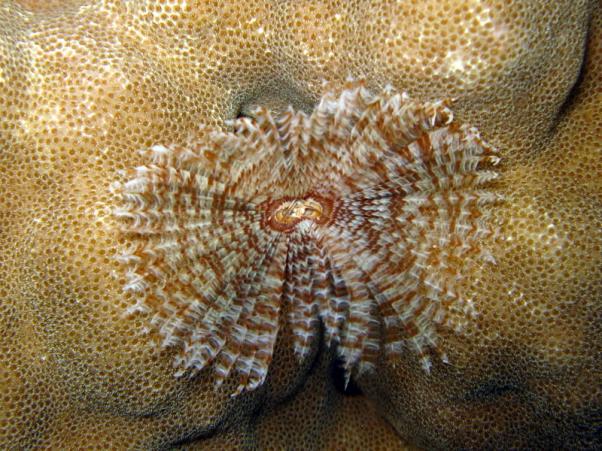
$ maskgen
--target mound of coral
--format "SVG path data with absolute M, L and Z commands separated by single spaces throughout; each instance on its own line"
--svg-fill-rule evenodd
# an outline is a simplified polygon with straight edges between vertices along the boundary
M 248 448 L 381 449 L 473 447 L 600 448 L 602 314 L 602 110 L 602 13 L 599 1 L 365 1 L 294 1 L 6 0 L 0 7 L 0 332 L 0 448 L 203 449 Z M 353 360 L 316 334 L 299 360 L 299 332 L 282 313 L 265 378 L 236 396 L 241 373 L 229 372 L 217 389 L 212 365 L 177 378 L 174 363 L 184 346 L 162 346 L 161 320 L 153 309 L 132 310 L 139 300 L 128 268 L 117 256 L 127 255 L 135 240 L 124 231 L 114 186 L 148 162 L 149 148 L 187 146 L 210 128 L 215 134 L 233 132 L 230 120 L 258 123 L 257 110 L 280 118 L 290 108 L 309 117 L 328 88 L 344 86 L 348 77 L 364 80 L 369 92 L 381 92 L 387 85 L 425 104 L 451 99 L 455 121 L 473 126 L 501 159 L 486 189 L 504 201 L 487 203 L 487 227 L 496 232 L 478 235 L 478 249 L 488 249 L 488 259 L 464 253 L 450 267 L 463 268 L 453 286 L 475 313 L 451 310 L 448 317 L 462 332 L 441 326 L 436 346 L 404 347 L 392 356 L 380 351 L 371 357 L 369 372 L 340 367 Z M 326 204 L 314 195 L 275 212 L 281 222 L 321 218 Z M 203 172 L 224 156 L 217 153 L 201 158 Z M 384 324 L 383 313 L 374 311 L 374 321 Z M 324 314 L 311 327 L 325 327 Z M 359 171 L 356 178 L 370 177 L 370 171 Z M 182 276 L 175 285 L 192 283 Z

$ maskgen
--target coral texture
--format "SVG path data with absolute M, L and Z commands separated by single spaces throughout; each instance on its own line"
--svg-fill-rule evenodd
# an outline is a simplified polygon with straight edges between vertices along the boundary
M 600 448 L 602 297 L 602 8 L 598 0 L 294 0 L 99 0 L 4 0 L 0 5 L 0 424 L 0 449 L 281 449 L 524 448 L 553 449 Z M 132 221 L 114 212 L 133 208 L 124 197 L 137 167 L 163 167 L 147 150 L 162 145 L 169 154 L 191 150 L 174 163 L 174 169 L 219 174 L 222 184 L 233 181 L 221 168 L 227 150 L 202 155 L 194 144 L 233 139 L 231 122 L 268 125 L 266 110 L 278 125 L 289 109 L 312 117 L 324 95 L 346 86 L 347 77 L 365 80 L 365 89 L 378 97 L 389 84 L 395 92 L 407 92 L 417 105 L 436 104 L 437 99 L 453 98 L 454 124 L 472 124 L 499 155 L 498 178 L 481 186 L 504 201 L 483 205 L 487 227 L 498 231 L 475 239 L 479 249 L 489 250 L 496 264 L 475 256 L 450 265 L 462 277 L 454 292 L 479 314 L 470 317 L 461 309 L 445 309 L 447 323 L 462 324 L 462 333 L 437 326 L 436 349 L 371 356 L 374 371 L 353 372 L 346 390 L 344 366 L 356 362 L 326 344 L 326 327 L 302 348 L 291 303 L 280 304 L 278 331 L 264 382 L 233 397 L 241 385 L 241 364 L 217 387 L 214 363 L 176 379 L 173 361 L 186 358 L 186 330 L 177 345 L 163 347 L 166 312 L 150 294 L 161 284 L 150 283 L 146 292 L 123 290 L 134 282 L 135 262 L 115 259 L 116 255 L 142 256 L 140 248 L 155 238 L 131 233 Z M 262 231 L 288 241 L 302 229 L 331 231 L 338 213 L 331 198 L 311 193 L 317 177 L 334 182 L 341 173 L 307 163 L 308 184 L 283 185 L 271 167 L 262 168 L 278 193 L 304 185 L 294 196 L 276 195 L 257 218 Z M 352 171 L 353 186 L 382 171 Z M 342 240 L 330 244 L 346 253 L 364 252 L 361 240 L 350 251 Z M 430 372 L 423 370 L 423 358 L 434 351 L 448 359 L 432 358 Z M 124 316 L 138 302 L 152 307 Z M 338 335 L 345 341 L 350 324 L 346 318 Z M 178 284 L 167 266 L 165 284 Z M 253 153 L 235 159 L 239 165 L 253 159 Z M 374 309 L 374 319 L 385 324 L 380 308 Z M 416 230 L 399 224 L 399 235 Z M 461 126 L 455 133 L 477 137 Z

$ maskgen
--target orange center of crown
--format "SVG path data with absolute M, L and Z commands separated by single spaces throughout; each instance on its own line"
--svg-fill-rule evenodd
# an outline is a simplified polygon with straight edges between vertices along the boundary
M 263 225 L 280 232 L 290 232 L 294 229 L 296 225 L 305 220 L 310 220 L 317 224 L 324 224 L 328 223 L 332 216 L 334 204 L 332 200 L 320 196 L 312 195 L 308 195 L 302 198 L 284 198 L 272 201 L 266 201 L 262 206 L 264 212 Z

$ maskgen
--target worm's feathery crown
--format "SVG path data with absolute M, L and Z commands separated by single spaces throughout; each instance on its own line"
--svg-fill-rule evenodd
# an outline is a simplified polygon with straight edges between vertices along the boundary
M 371 369 L 380 353 L 396 355 L 405 345 L 417 352 L 426 371 L 430 368 L 429 348 L 440 354 L 436 327 L 443 326 L 458 331 L 476 313 L 471 301 L 462 295 L 463 279 L 477 261 L 493 260 L 481 242 L 491 233 L 486 210 L 500 198 L 485 188 L 498 175 L 492 168 L 499 162 L 494 149 L 482 140 L 475 128 L 456 123 L 447 101 L 419 103 L 388 87 L 376 96 L 361 82 L 348 82 L 339 94 L 326 93 L 311 115 L 290 110 L 276 119 L 265 109 L 257 109 L 254 119 L 244 118 L 233 121 L 234 132 L 203 130 L 203 137 L 185 146 L 154 146 L 145 153 L 150 163 L 128 172 L 129 181 L 116 185 L 123 204 L 116 213 L 133 246 L 121 258 L 127 272 L 126 290 L 133 292 L 139 301 L 130 310 L 152 312 L 152 324 L 163 340 L 163 346 L 178 346 L 181 350 L 176 362 L 181 374 L 213 366 L 218 386 L 234 371 L 241 377 L 237 393 L 259 387 L 267 376 L 285 304 L 297 357 L 306 358 L 322 321 L 326 343 L 335 344 L 347 373 Z

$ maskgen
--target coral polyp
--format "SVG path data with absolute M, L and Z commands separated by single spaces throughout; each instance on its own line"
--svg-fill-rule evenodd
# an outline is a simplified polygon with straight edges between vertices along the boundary
M 347 373 L 370 370 L 381 355 L 392 357 L 408 347 L 417 353 L 427 371 L 432 353 L 445 357 L 439 346 L 438 329 L 443 326 L 461 332 L 462 324 L 475 316 L 477 310 L 463 292 L 464 280 L 474 264 L 493 260 L 482 242 L 493 232 L 487 212 L 499 198 L 490 188 L 498 161 L 494 148 L 481 139 L 476 129 L 456 123 L 448 101 L 417 102 L 389 87 L 375 95 L 361 82 L 348 82 L 339 92 L 327 92 L 311 114 L 290 110 L 275 119 L 269 111 L 258 108 L 253 117 L 234 120 L 232 132 L 202 128 L 198 138 L 185 145 L 157 145 L 143 152 L 149 163 L 126 173 L 128 180 L 116 185 L 122 206 L 115 211 L 131 248 L 121 258 L 127 275 L 126 290 L 133 292 L 137 302 L 130 310 L 152 313 L 152 325 L 162 338 L 163 346 L 177 346 L 181 351 L 176 362 L 181 374 L 213 366 L 218 385 L 235 372 L 240 380 L 237 392 L 258 388 L 266 378 L 280 327 L 289 327 L 294 337 L 295 354 L 306 359 L 321 330 L 328 345 L 335 346 Z

